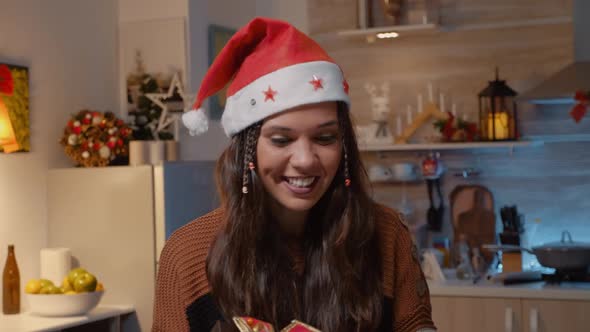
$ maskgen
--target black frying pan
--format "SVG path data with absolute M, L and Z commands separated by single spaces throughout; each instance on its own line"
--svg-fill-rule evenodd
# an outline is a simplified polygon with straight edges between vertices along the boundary
M 561 241 L 549 243 L 534 247 L 530 249 L 514 245 L 483 245 L 483 248 L 493 251 L 525 251 L 535 255 L 541 265 L 559 270 L 568 270 L 568 271 L 585 269 L 590 266 L 590 243 L 576 242 L 572 241 L 571 234 L 567 231 L 563 231 Z

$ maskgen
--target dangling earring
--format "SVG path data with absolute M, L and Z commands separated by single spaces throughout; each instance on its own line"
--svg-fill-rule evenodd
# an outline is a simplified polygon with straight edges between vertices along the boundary
M 346 187 L 350 187 L 351 181 L 349 173 L 348 162 L 348 157 L 344 143 L 343 141 L 344 162 L 344 176 L 345 180 L 344 181 Z

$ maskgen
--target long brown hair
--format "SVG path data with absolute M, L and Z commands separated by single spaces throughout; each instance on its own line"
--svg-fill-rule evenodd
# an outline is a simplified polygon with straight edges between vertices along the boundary
M 217 163 L 217 183 L 225 212 L 226 226 L 213 243 L 207 261 L 207 276 L 214 297 L 225 316 L 250 316 L 270 322 L 280 329 L 292 319 L 298 319 L 325 331 L 374 331 L 380 323 L 383 296 L 380 253 L 377 238 L 373 204 L 366 190 L 366 172 L 362 165 L 350 117 L 345 104 L 339 103 L 338 117 L 343 143 L 343 155 L 338 172 L 328 190 L 311 210 L 305 226 L 302 246 L 306 265 L 303 274 L 299 277 L 293 269 L 293 261 L 284 245 L 285 240 L 269 212 L 269 198 L 255 172 L 247 169 L 248 160 L 255 161 L 255 148 L 260 132 L 261 123 L 254 124 L 233 137 L 229 147 L 222 154 Z M 242 193 L 244 171 L 247 175 L 249 193 Z M 351 179 L 350 187 L 345 186 L 345 171 Z

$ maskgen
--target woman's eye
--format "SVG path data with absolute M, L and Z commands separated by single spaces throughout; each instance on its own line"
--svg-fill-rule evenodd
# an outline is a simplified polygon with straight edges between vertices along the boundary
M 270 138 L 272 144 L 279 146 L 283 146 L 291 142 L 290 138 L 281 136 L 274 136 Z
M 321 135 L 316 138 L 316 141 L 321 144 L 326 145 L 334 143 L 337 139 L 337 136 L 335 135 L 330 134 L 328 135 Z

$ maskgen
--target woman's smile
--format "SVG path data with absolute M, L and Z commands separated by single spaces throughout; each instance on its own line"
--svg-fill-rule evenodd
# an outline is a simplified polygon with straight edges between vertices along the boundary
M 316 184 L 319 177 L 311 176 L 306 177 L 284 177 L 284 182 L 288 189 L 290 190 L 295 194 L 300 196 L 305 195 L 311 193 L 314 189 Z

